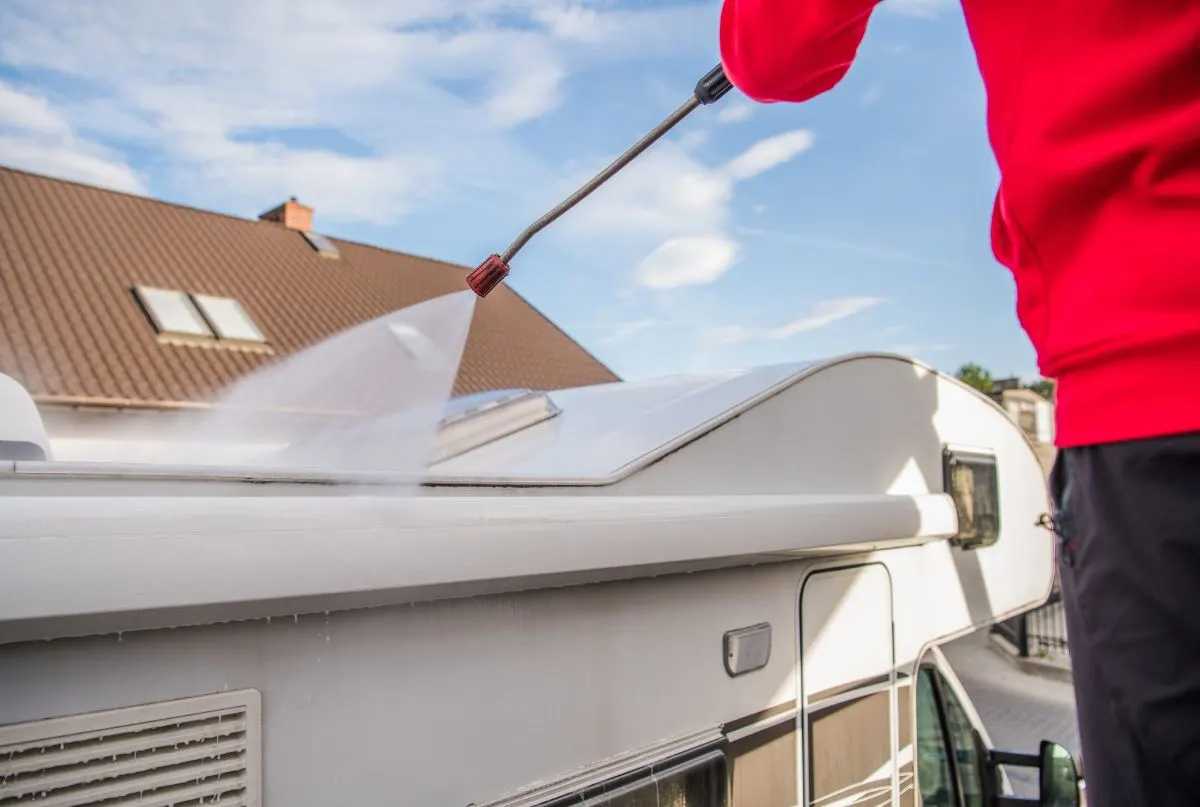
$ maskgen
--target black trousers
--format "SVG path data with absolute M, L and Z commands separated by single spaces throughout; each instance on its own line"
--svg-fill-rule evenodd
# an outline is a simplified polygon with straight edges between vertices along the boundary
M 1059 536 L 1059 565 L 1073 671 L 1089 807 L 1200 807 L 1200 432 L 1185 435 L 1061 450 L 1050 478 L 1056 532 Z

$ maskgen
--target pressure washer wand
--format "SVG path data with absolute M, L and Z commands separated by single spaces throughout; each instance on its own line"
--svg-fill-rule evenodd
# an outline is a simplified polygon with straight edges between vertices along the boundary
M 467 276 L 467 285 L 481 298 L 486 297 L 510 273 L 509 263 L 531 238 L 576 205 L 652 145 L 699 106 L 715 103 L 733 87 L 724 73 L 723 66 L 719 64 L 697 82 L 693 95 L 687 101 L 584 185 L 520 233 L 503 253 L 491 255 Z

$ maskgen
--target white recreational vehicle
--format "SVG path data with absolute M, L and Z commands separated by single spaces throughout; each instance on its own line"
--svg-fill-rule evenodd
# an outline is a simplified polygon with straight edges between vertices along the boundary
M 0 805 L 194 805 L 487 807 L 754 807 L 911 805 L 973 807 L 1016 804 L 1000 771 L 1011 763 L 1042 767 L 1041 805 L 1079 804 L 1074 762 L 1053 742 L 1028 755 L 997 752 L 937 644 L 1044 602 L 1052 586 L 1053 538 L 1036 523 L 1048 507 L 1040 464 L 1022 432 L 995 404 L 950 378 L 896 356 L 858 355 L 825 362 L 540 393 L 500 393 L 458 401 L 439 432 L 434 463 L 419 488 L 384 476 L 106 465 L 53 460 L 31 400 L 6 385 L 0 467 Z

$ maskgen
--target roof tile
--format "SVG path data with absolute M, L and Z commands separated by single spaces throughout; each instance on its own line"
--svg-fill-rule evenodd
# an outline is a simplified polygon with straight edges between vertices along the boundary
M 270 222 L 246 220 L 0 167 L 0 371 L 19 379 L 35 397 L 169 405 L 202 400 L 255 369 L 355 325 L 406 306 L 464 289 L 465 267 L 335 239 L 342 258 L 322 258 L 298 232 Z M 477 307 L 455 385 L 456 394 L 511 387 L 554 389 L 617 381 L 614 374 L 507 286 L 501 286 Z M 275 355 L 160 343 L 131 291 L 136 284 L 237 298 L 266 336 Z

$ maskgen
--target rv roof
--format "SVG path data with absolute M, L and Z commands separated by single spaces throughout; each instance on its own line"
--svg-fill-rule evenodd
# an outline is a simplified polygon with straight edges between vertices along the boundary
M 513 389 L 457 401 L 443 426 L 456 426 L 462 430 L 436 452 L 447 458 L 431 466 L 425 482 L 446 485 L 507 485 L 603 484 L 623 476 L 666 453 L 790 383 L 813 363 L 793 363 L 750 369 L 605 384 L 544 393 Z M 329 473 L 314 469 L 284 467 L 168 465 L 132 463 L 12 461 L 0 464 L 0 476 L 122 478 L 228 481 L 267 481 L 308 484 L 392 485 L 416 480 L 386 473 Z
M 457 484 L 597 482 L 617 477 L 681 444 L 724 417 L 746 407 L 784 386 L 814 363 L 791 363 L 741 370 L 589 386 L 549 393 L 562 414 L 436 464 L 430 469 L 434 481 Z

